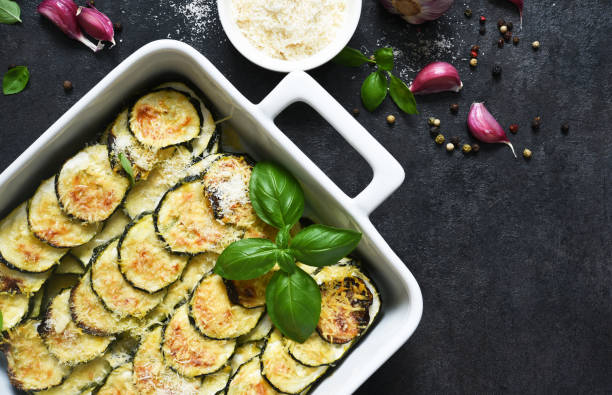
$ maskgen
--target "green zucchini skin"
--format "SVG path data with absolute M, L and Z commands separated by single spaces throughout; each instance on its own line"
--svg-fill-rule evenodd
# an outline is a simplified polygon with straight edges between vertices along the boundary
M 255 370 L 259 372 L 260 376 L 256 383 L 252 383 L 258 387 L 256 388 L 263 390 L 265 395 L 275 395 L 280 394 L 278 390 L 272 386 L 270 384 L 261 373 L 261 359 L 260 355 L 255 356 L 248 361 L 242 364 L 232 375 L 228 381 L 227 385 L 223 392 L 229 395 L 234 395 L 233 387 L 238 380 L 242 378 L 241 375 L 243 371 L 250 370 Z M 236 395 L 241 395 L 244 393 L 240 392 L 241 393 L 236 392 Z M 268 386 L 268 388 L 262 388 L 262 384 L 264 386 Z
M 16 270 L 14 270 L 6 266 L 0 258 L 0 292 L 9 293 L 24 293 L 28 294 L 38 292 L 51 275 L 53 271 L 53 268 L 41 273 L 26 273 Z
M 94 395 L 112 395 L 116 395 L 116 393 L 111 386 L 113 386 L 113 380 L 117 379 L 122 381 L 125 385 L 119 390 L 123 391 L 119 393 L 122 395 L 136 395 L 137 393 L 131 381 L 132 379 L 132 372 L 133 368 L 131 361 L 114 368 L 104 380 L 93 392 Z M 118 375 L 123 374 L 129 372 L 129 379 L 125 380 L 121 377 L 117 378 Z M 107 384 L 109 387 L 109 392 L 106 392 L 107 388 L 106 389 Z

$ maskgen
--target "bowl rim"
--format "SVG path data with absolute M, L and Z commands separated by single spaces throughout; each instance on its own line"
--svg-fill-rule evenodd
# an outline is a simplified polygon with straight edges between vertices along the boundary
M 222 28 L 235 49 L 251 62 L 263 68 L 273 71 L 281 72 L 302 71 L 313 69 L 326 63 L 336 56 L 348 43 L 356 31 L 358 23 L 360 19 L 363 0 L 347 0 L 346 20 L 343 26 L 339 31 L 335 39 L 328 45 L 320 51 L 307 58 L 296 60 L 284 60 L 274 58 L 254 47 L 242 33 L 233 21 L 231 17 L 231 2 L 234 0 L 217 0 L 217 8 Z

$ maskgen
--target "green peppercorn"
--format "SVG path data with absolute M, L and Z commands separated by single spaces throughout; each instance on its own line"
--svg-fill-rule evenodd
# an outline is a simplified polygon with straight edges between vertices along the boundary
M 389 125 L 393 125 L 394 124 L 396 120 L 395 116 L 390 114 L 386 118 L 386 120 Z
M 525 148 L 523 152 L 523 155 L 525 159 L 530 159 L 532 156 L 532 151 L 526 148 Z
M 472 13 L 471 9 L 467 8 L 464 12 L 464 14 L 467 18 L 471 18 L 472 14 Z
M 471 145 L 467 144 L 465 144 L 462 146 L 462 150 L 464 154 L 466 154 L 470 153 L 472 149 Z
M 441 145 L 445 142 L 445 139 L 443 135 L 442 134 L 438 134 L 435 139 L 436 144 Z
M 434 121 L 437 119 L 433 117 L 429 117 L 428 120 L 428 125 L 433 126 L 434 126 Z
M 478 62 L 476 58 L 472 58 L 469 62 L 469 65 L 472 67 L 476 67 L 478 64 Z

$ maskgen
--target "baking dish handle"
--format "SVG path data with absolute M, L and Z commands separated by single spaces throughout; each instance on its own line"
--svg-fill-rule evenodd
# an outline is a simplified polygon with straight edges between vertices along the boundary
M 373 173 L 373 178 L 366 188 L 352 200 L 367 216 L 373 211 L 397 189 L 403 181 L 405 176 L 404 170 L 396 159 L 355 120 L 342 106 L 307 73 L 300 71 L 288 74 L 258 105 L 261 111 L 272 120 L 287 107 L 296 102 L 304 102 L 317 111 L 367 162 L 371 166 Z

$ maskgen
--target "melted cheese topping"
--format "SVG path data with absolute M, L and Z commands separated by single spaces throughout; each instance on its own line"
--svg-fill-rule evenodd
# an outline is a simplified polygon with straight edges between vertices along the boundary
M 91 269 L 92 281 L 92 288 L 108 308 L 120 316 L 127 316 L 142 317 L 160 303 L 164 297 L 164 292 L 160 291 L 152 294 L 133 288 L 125 279 L 119 270 L 117 249 L 118 239 L 111 243 L 101 252 L 100 252 Z
M 266 314 L 261 318 L 256 327 L 247 334 L 242 336 L 238 340 L 240 344 L 249 342 L 258 341 L 263 339 L 269 335 L 273 327 L 272 321 L 269 316 Z
M 113 370 L 107 378 L 104 384 L 97 393 L 97 395 L 139 395 L 132 381 L 132 363 L 130 362 L 120 366 Z
M 38 393 L 36 394 L 45 395 L 79 395 L 85 390 L 93 385 L 101 383 L 111 370 L 110 366 L 106 360 L 102 357 L 101 357 L 82 365 L 77 366 L 61 385 L 52 388 Z
M 260 372 L 260 357 L 255 357 L 248 362 L 242 365 L 233 377 L 232 377 L 227 390 L 227 395 L 249 395 L 253 394 L 262 395 L 275 395 L 279 394 L 262 376 Z
M 257 278 L 249 280 L 228 280 L 228 284 L 231 298 L 234 302 L 246 308 L 251 308 L 264 306 L 266 301 L 265 296 L 266 287 L 275 271 L 271 271 L 266 274 Z
M 290 339 L 286 339 L 289 353 L 296 359 L 303 364 L 309 366 L 317 366 L 330 364 L 341 358 L 348 349 L 352 346 L 353 342 L 351 341 L 344 344 L 333 344 L 323 340 L 319 334 L 315 331 L 304 343 L 299 343 Z
M 129 224 L 130 220 L 121 210 L 117 210 L 105 223 L 103 229 L 91 240 L 87 244 L 71 249 L 71 254 L 78 258 L 84 265 L 88 265 L 93 254 L 94 249 L 99 246 L 122 234 L 125 227 Z
M 227 385 L 232 371 L 231 367 L 226 366 L 219 371 L 219 372 L 207 375 L 203 378 L 202 383 L 202 387 L 198 395 L 216 395 L 221 394 Z
M 120 261 L 119 266 L 126 279 L 136 287 L 149 292 L 156 292 L 171 284 L 179 278 L 188 261 L 188 257 L 171 254 L 166 250 L 164 245 L 158 238 L 156 234 L 152 214 L 147 214 L 135 222 L 122 237 L 119 248 Z
M 161 148 L 189 141 L 200 134 L 200 118 L 198 112 L 186 95 L 175 90 L 165 89 L 150 93 L 140 98 L 134 105 L 130 112 L 129 126 L 136 139 L 147 147 Z
M 190 303 L 190 314 L 193 318 L 198 329 L 206 336 L 218 339 L 236 338 L 247 333 L 256 326 L 265 309 L 261 308 L 247 309 L 240 306 L 232 304 L 229 299 L 223 279 L 218 274 L 211 274 L 203 279 L 195 290 Z
M 55 191 L 54 176 L 42 182 L 30 202 L 28 208 L 28 221 L 32 232 L 40 239 L 56 247 L 75 247 L 86 243 L 93 238 L 100 228 L 100 223 L 95 223 L 87 224 L 70 218 L 63 213 L 61 209 Z
M 225 225 L 217 221 L 210 206 L 204 196 L 202 183 L 198 181 L 191 181 L 183 184 L 168 192 L 160 204 L 157 216 L 157 226 L 160 233 L 171 249 L 175 252 L 194 254 L 204 252 L 211 252 L 220 253 L 230 244 L 243 236 L 243 232 L 229 225 Z
M 27 219 L 26 202 L 15 209 L 5 218 L 0 223 L 0 260 L 4 260 L 6 264 L 23 271 L 40 273 L 46 271 L 59 262 L 60 258 L 68 251 L 66 250 L 52 247 L 36 238 L 31 232 L 29 228 Z
M 261 357 L 262 361 L 262 373 L 273 386 L 281 391 L 293 394 L 301 392 L 325 373 L 327 366 L 315 367 L 308 367 L 301 364 L 291 357 L 288 352 L 285 340 L 278 330 L 274 330 L 270 336 Z
M 21 390 L 26 391 L 40 390 L 60 384 L 65 376 L 69 374 L 70 370 L 66 367 L 62 366 L 56 358 L 51 355 L 37 332 L 37 328 L 40 322 L 31 320 L 8 331 L 6 339 L 5 353 L 8 365 L 8 374 L 12 385 Z
M 28 312 L 29 306 L 29 296 L 24 294 L 6 294 L 0 293 L 0 312 L 2 312 L 3 323 L 2 330 L 7 330 L 12 328 L 20 322 Z
M 108 157 L 106 145 L 93 145 L 82 150 L 64 164 L 56 180 L 56 190 L 61 204 L 65 212 L 83 221 L 92 222 L 102 221 L 110 217 L 123 199 L 129 186 L 128 179 L 112 171 Z
M 45 317 L 41 325 L 40 332 L 50 352 L 62 363 L 71 365 L 88 361 L 103 353 L 114 338 L 108 337 L 93 336 L 85 333 L 72 321 L 69 306 L 70 289 L 66 289 L 53 298 L 45 315 Z
M 49 277 L 52 271 L 51 270 L 41 273 L 25 273 L 10 269 L 3 264 L 0 259 L 0 292 L 17 293 L 21 293 L 30 294 L 38 291 Z
M 235 340 L 214 340 L 205 338 L 190 324 L 188 314 L 188 307 L 185 303 L 177 310 L 166 327 L 162 349 L 165 359 L 170 367 L 187 377 L 193 377 L 216 372 L 227 362 L 234 352 L 236 344 Z
M 238 347 L 235 352 L 231 359 L 230 364 L 233 373 L 235 373 L 242 365 L 261 353 L 260 345 L 256 342 L 249 342 Z
M 166 366 L 163 360 L 163 356 L 161 351 L 162 327 L 157 327 L 147 334 L 140 346 L 133 360 L 133 380 L 138 393 L 143 395 L 152 394 L 177 395 L 197 395 L 202 383 L 198 380 L 186 378 L 173 371 Z

